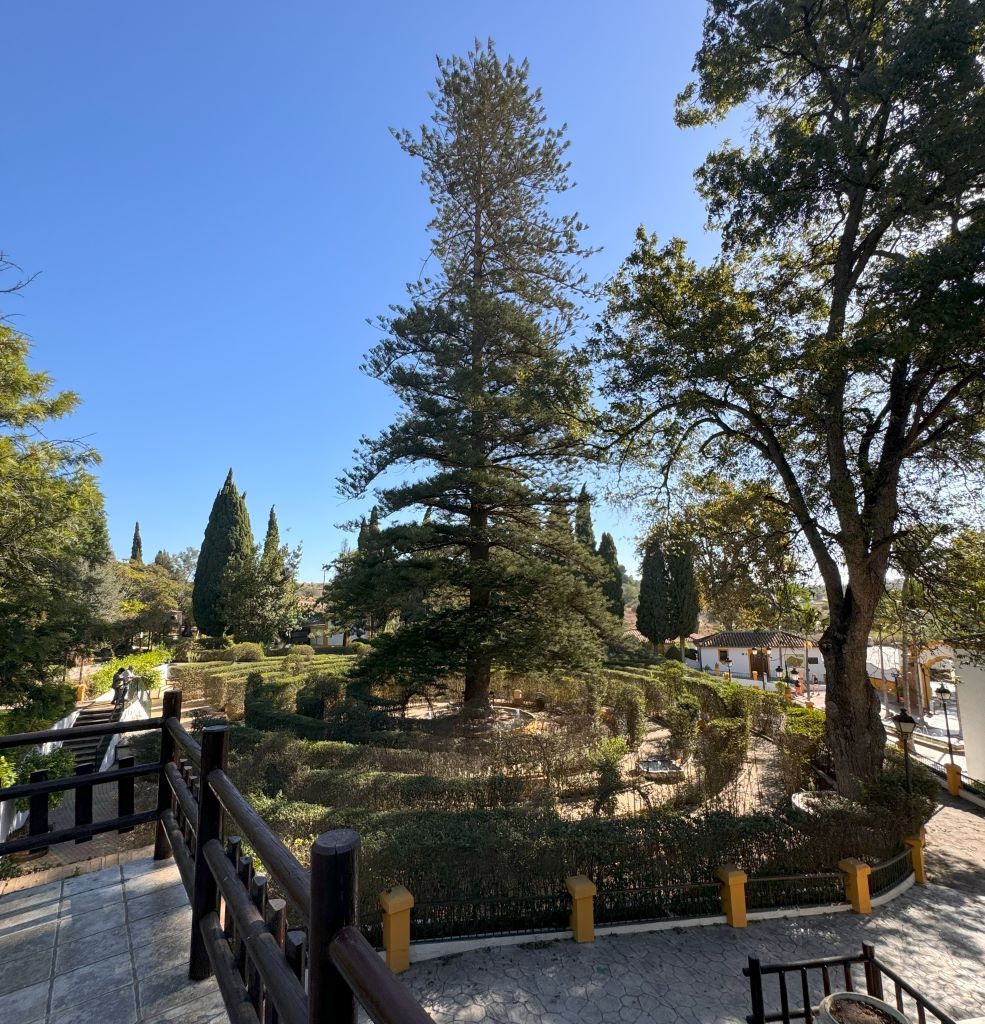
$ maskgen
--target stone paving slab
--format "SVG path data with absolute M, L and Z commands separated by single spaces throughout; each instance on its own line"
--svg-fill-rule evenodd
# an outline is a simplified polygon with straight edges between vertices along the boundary
M 171 861 L 156 863 L 149 858 L 0 896 L 0 954 L 5 968 L 0 973 L 0 1023 L 18 1024 L 229 1024 L 215 980 L 192 982 L 186 977 L 191 914 L 176 867 Z
M 604 1021 L 635 1024 L 742 1024 L 750 1009 L 748 982 L 741 974 L 750 954 L 770 963 L 858 952 L 863 942 L 873 942 L 880 958 L 900 971 L 957 1020 L 985 1013 L 985 899 L 934 885 L 913 889 L 868 917 L 842 913 L 819 917 L 752 922 L 745 930 L 714 926 L 599 938 L 591 945 L 569 941 L 471 952 L 414 966 L 402 976 L 438 1024 L 490 1021 L 496 1024 L 600 1024 Z M 767 996 L 779 1009 L 779 993 L 767 991 Z

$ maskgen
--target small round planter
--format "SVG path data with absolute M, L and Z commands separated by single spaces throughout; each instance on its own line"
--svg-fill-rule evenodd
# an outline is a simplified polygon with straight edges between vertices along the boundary
M 820 1004 L 816 1020 L 818 1024 L 911 1024 L 908 1018 L 889 1003 L 864 993 L 852 992 L 836 992 L 825 997 Z

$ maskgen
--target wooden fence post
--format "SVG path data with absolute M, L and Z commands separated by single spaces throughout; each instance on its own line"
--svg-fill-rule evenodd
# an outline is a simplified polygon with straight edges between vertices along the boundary
M 198 824 L 195 847 L 194 876 L 192 900 L 192 928 L 189 964 L 189 977 L 193 980 L 203 980 L 213 973 L 200 924 L 204 916 L 217 910 L 218 888 L 204 855 L 206 844 L 213 839 L 221 840 L 222 824 L 222 807 L 209 782 L 210 772 L 225 767 L 226 744 L 228 732 L 228 726 L 209 726 L 202 730 L 201 751 L 201 782 L 198 795 Z
M 174 740 L 166 727 L 162 725 L 161 736 L 160 769 L 157 808 L 159 814 L 172 807 L 172 796 L 169 784 L 164 774 L 165 765 L 174 760 L 175 748 Z M 181 690 L 171 690 L 164 693 L 162 714 L 165 720 L 172 717 L 180 721 L 181 714 L 182 694 Z M 162 821 L 158 820 L 156 827 L 154 857 L 155 861 L 171 857 L 171 847 Z
M 50 831 L 48 818 L 49 800 L 49 794 L 43 793 L 28 797 L 29 812 L 28 835 L 33 836 L 46 834 Z M 29 773 L 29 783 L 46 781 L 48 777 L 48 770 L 43 769 Z M 36 848 L 36 852 L 42 855 L 48 853 L 49 847 Z
M 84 825 L 91 825 L 93 820 L 93 785 L 89 784 L 76 789 L 75 796 L 75 806 L 74 823 L 76 827 Z M 75 772 L 76 776 L 92 775 L 95 771 L 95 764 L 90 762 L 76 765 Z M 77 838 L 74 843 L 79 844 L 91 841 L 92 836 Z
M 118 779 L 117 812 L 119 817 L 132 815 L 135 811 L 135 793 L 134 778 Z M 117 764 L 118 768 L 129 768 L 135 766 L 135 756 L 130 756 L 118 759 Z M 134 831 L 132 827 L 122 828 L 117 831 L 121 834 Z
M 323 833 L 311 846 L 310 871 L 311 913 L 308 932 L 308 961 L 309 975 L 308 990 L 309 1024 L 356 1024 L 356 1004 L 352 992 L 331 961 L 329 951 L 330 942 L 342 928 L 357 922 L 358 854 L 361 840 L 354 830 L 342 829 Z

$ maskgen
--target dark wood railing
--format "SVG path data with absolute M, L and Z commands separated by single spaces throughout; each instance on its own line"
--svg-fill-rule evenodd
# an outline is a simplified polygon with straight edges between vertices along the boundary
M 29 799 L 29 835 L 0 844 L 0 855 L 43 848 L 65 841 L 83 842 L 95 835 L 156 821 L 155 859 L 174 858 L 192 910 L 188 976 L 196 980 L 215 975 L 232 1024 L 355 1024 L 358 1003 L 376 1024 L 428 1024 L 432 1020 L 387 967 L 356 927 L 359 835 L 348 829 L 321 834 L 311 846 L 310 869 L 305 869 L 225 775 L 228 726 L 205 727 L 200 745 L 181 725 L 181 691 L 167 691 L 162 717 L 81 727 L 72 734 L 101 735 L 160 730 L 160 756 L 156 763 L 126 766 L 98 773 L 91 764 L 77 767 L 75 776 L 50 780 L 35 772 L 30 782 L 0 790 L 0 799 Z M 75 827 L 48 832 L 48 796 L 68 789 L 75 790 Z M 92 786 L 116 782 L 118 789 L 117 816 L 100 822 L 92 822 Z M 157 774 L 156 808 L 134 813 L 134 779 Z M 66 739 L 65 729 L 0 737 L 0 750 Z
M 818 992 L 817 985 L 820 980 L 820 994 L 826 996 L 838 991 L 860 991 L 885 1001 L 894 1001 L 898 1010 L 905 1015 L 911 1013 L 904 997 L 913 1002 L 919 1024 L 926 1024 L 928 1016 L 942 1024 L 955 1024 L 954 1020 L 875 956 L 874 945 L 863 944 L 861 953 L 779 964 L 763 965 L 758 958 L 750 957 L 743 974 L 749 978 L 752 1013 L 746 1016 L 747 1024 L 769 1024 L 780 1021 L 786 1024 L 799 1019 L 811 1024 L 818 1013 L 818 1005 L 812 1005 L 811 991 Z M 763 978 L 776 976 L 780 1003 L 779 1010 L 767 1012 Z M 857 988 L 853 969 L 861 965 L 863 988 Z M 793 989 L 788 982 L 788 976 L 792 976 Z M 887 992 L 893 997 L 887 1000 Z

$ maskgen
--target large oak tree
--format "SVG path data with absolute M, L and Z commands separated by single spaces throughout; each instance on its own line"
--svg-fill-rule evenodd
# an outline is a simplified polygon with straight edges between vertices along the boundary
M 981 57 L 985 6 L 965 0 L 710 0 L 693 82 L 678 99 L 681 126 L 706 125 L 742 108 L 753 126 L 743 145 L 724 144 L 698 169 L 697 184 L 722 239 L 722 254 L 708 266 L 697 266 L 679 240 L 663 246 L 643 232 L 613 287 L 609 315 L 596 350 L 609 366 L 606 387 L 619 435 L 641 450 L 656 441 L 674 457 L 690 454 L 737 472 L 771 473 L 817 564 L 827 593 L 831 621 L 821 641 L 827 676 L 827 723 L 840 791 L 851 796 L 880 769 L 885 742 L 875 692 L 868 681 L 864 658 L 873 615 L 901 537 L 981 468 L 985 395 L 985 145 L 985 95 Z

